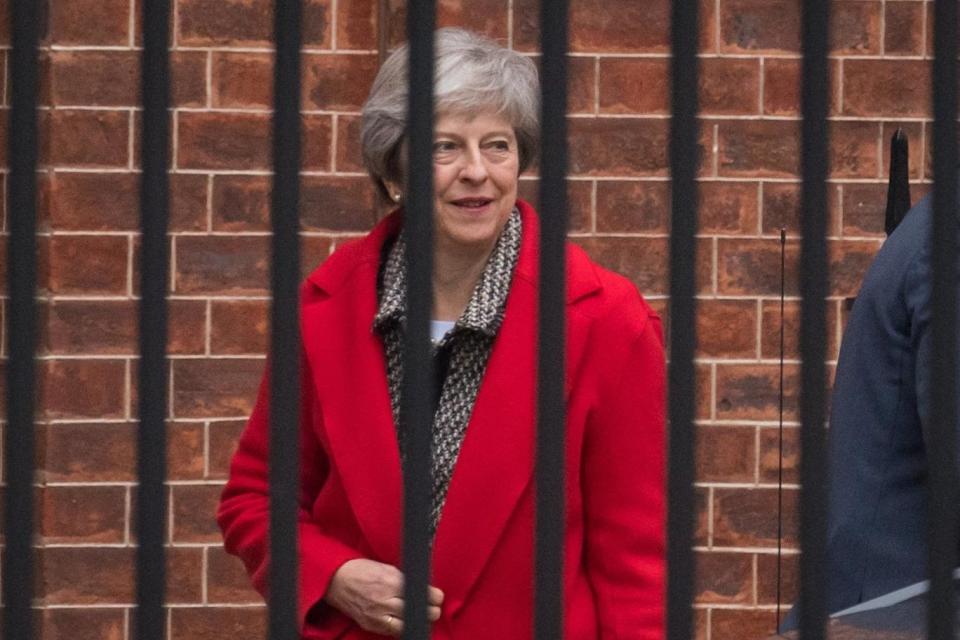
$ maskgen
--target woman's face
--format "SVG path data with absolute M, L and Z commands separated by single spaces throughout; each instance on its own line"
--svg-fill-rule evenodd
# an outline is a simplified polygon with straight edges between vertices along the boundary
M 439 114 L 436 120 L 433 150 L 435 199 L 435 217 L 436 239 L 438 247 L 490 250 L 498 238 L 516 202 L 519 173 L 519 155 L 516 138 L 512 125 L 501 116 L 489 113 L 471 114 Z

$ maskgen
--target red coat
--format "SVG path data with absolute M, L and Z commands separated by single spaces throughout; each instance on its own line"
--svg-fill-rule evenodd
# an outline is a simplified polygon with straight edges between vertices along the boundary
M 663 638 L 664 596 L 664 362 L 660 320 L 626 279 L 594 265 L 581 249 L 568 246 L 567 363 L 568 442 L 565 553 L 565 627 L 567 640 Z M 301 571 L 299 587 L 301 619 L 321 599 L 334 572 L 346 560 L 362 557 L 400 566 L 402 511 L 401 467 L 388 390 L 382 342 L 370 328 L 377 308 L 376 282 L 381 246 L 398 229 L 399 217 L 392 214 L 363 239 L 343 246 L 312 274 L 302 288 L 303 384 L 303 433 L 299 530 Z M 531 206 L 520 200 L 523 228 L 521 249 L 505 313 L 470 420 L 435 539 L 431 583 L 446 592 L 441 618 L 433 627 L 433 638 L 524 640 L 532 636 L 534 503 L 535 367 L 537 303 L 537 217 Z M 263 384 L 254 410 L 235 455 L 218 514 L 227 550 L 243 559 L 257 589 L 265 593 L 267 513 L 267 384 Z M 303 628 L 305 639 L 375 638 L 329 607 Z

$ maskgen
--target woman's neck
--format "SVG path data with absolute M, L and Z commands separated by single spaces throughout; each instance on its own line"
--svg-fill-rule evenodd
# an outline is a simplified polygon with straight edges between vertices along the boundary
M 455 321 L 462 315 L 483 272 L 493 247 L 483 248 L 446 247 L 438 246 L 434 256 L 433 277 L 434 308 L 433 319 Z

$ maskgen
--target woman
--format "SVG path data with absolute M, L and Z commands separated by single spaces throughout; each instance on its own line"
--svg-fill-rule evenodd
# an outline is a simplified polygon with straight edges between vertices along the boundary
M 438 374 L 433 436 L 432 585 L 428 598 L 434 638 L 531 638 L 533 591 L 535 381 L 538 215 L 517 196 L 519 174 L 534 160 L 538 128 L 538 80 L 532 61 L 464 30 L 442 29 L 436 35 L 435 210 L 433 338 Z M 343 246 L 308 278 L 302 289 L 303 376 L 300 517 L 300 613 L 305 639 L 399 637 L 403 627 L 401 551 L 404 428 L 398 419 L 405 295 L 403 213 L 398 208 L 360 241 Z M 593 264 L 581 249 L 568 247 L 567 366 L 568 439 L 565 550 L 565 623 L 567 639 L 662 637 L 663 546 L 664 368 L 660 321 L 627 280 Z M 265 593 L 267 564 L 267 385 L 263 383 L 254 412 L 236 451 L 218 515 L 227 550 L 242 557 L 260 593 Z M 363 113 L 362 156 L 382 195 L 402 203 L 407 51 L 401 46 L 379 71 Z

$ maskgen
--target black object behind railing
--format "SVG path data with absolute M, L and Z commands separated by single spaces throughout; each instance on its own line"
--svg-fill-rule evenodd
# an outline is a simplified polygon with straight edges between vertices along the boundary
M 901 222 L 911 206 L 911 202 L 909 178 L 909 143 L 908 138 L 902 128 L 898 128 L 891 139 L 889 176 L 887 200 L 885 214 L 885 233 L 889 236 Z

